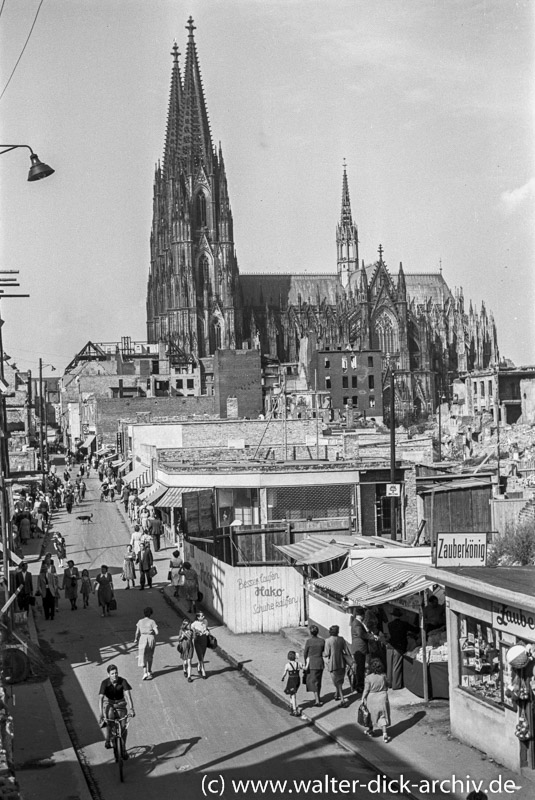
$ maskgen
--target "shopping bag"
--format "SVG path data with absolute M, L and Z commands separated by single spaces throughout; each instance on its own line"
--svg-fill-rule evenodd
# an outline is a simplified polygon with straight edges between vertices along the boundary
M 366 728 L 370 727 L 371 723 L 371 716 L 369 711 L 365 703 L 361 703 L 358 708 L 357 713 L 357 723 Z

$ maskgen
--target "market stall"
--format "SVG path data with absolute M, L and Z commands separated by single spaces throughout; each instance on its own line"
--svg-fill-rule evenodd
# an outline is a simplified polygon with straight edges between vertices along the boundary
M 426 565 L 413 565 L 392 559 L 386 560 L 371 557 L 335 574 L 316 579 L 308 586 L 308 618 L 325 631 L 332 624 L 339 624 L 341 634 L 351 642 L 350 611 L 357 606 L 380 609 L 382 653 L 392 688 L 397 689 L 405 686 L 417 695 L 427 699 L 448 698 L 448 658 L 445 626 L 431 628 L 426 621 L 432 618 L 426 614 L 427 598 L 436 585 L 425 577 Z M 406 634 L 400 636 L 402 629 Z

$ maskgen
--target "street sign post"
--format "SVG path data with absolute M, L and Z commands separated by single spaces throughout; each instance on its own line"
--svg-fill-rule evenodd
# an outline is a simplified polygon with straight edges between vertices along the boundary
M 394 483 L 387 483 L 386 486 L 386 497 L 401 497 L 401 485 Z

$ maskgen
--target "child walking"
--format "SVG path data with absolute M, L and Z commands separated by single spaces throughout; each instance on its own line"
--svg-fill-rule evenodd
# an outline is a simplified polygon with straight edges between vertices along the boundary
M 301 716 L 301 711 L 297 704 L 296 694 L 300 684 L 300 671 L 303 667 L 297 659 L 295 651 L 290 650 L 287 655 L 288 660 L 285 666 L 284 672 L 281 680 L 283 681 L 287 676 L 287 682 L 284 693 L 290 696 L 290 714 L 297 717 Z
M 83 569 L 82 571 L 80 591 L 83 599 L 83 608 L 89 608 L 89 596 L 93 589 L 91 580 L 87 569 Z

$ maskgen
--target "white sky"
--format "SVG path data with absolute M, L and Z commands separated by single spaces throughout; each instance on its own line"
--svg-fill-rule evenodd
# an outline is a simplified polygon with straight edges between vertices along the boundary
M 28 152 L 20 149 L 0 158 L 1 270 L 20 269 L 21 292 L 30 292 L 31 299 L 6 299 L 2 306 L 4 347 L 21 368 L 36 369 L 39 356 L 61 370 L 87 340 L 146 339 L 145 308 L 154 167 L 163 152 L 174 38 L 185 53 L 187 17 L 192 13 L 214 143 L 222 142 L 235 225 L 235 239 L 240 271 L 333 272 L 336 268 L 335 228 L 340 212 L 343 158 L 347 159 L 351 200 L 365 262 L 375 260 L 379 242 L 394 273 L 402 260 L 406 272 L 437 271 L 440 260 L 450 289 L 463 285 L 465 298 L 494 312 L 501 354 L 520 364 L 535 363 L 534 218 L 534 4 L 528 0 L 223 0 L 45 0 L 24 55 L 0 103 L 1 142 L 29 144 L 57 173 L 35 184 L 27 183 Z M 4 87 L 28 34 L 40 0 L 6 0 L 0 19 L 0 90 Z

